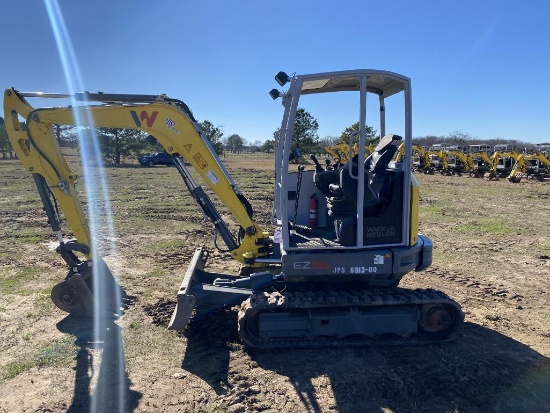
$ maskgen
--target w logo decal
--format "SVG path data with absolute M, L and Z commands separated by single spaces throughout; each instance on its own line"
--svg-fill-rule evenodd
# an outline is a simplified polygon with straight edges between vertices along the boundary
M 130 112 L 137 127 L 141 127 L 142 126 L 142 122 L 146 122 L 147 127 L 152 127 L 159 112 L 155 111 L 154 111 L 150 114 L 149 115 L 146 111 L 142 111 L 138 116 L 137 112 L 132 110 Z

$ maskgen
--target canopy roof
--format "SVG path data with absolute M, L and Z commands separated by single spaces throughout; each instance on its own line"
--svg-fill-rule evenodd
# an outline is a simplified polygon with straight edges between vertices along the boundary
M 345 91 L 360 91 L 360 77 L 367 75 L 367 91 L 385 97 L 395 94 L 405 89 L 410 80 L 403 76 L 391 72 L 372 70 L 357 70 L 353 71 L 334 72 L 302 76 L 303 80 L 301 94 L 306 94 L 330 92 Z

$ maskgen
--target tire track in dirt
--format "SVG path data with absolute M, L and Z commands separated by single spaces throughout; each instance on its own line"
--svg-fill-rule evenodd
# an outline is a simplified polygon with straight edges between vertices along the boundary
M 548 345 L 548 338 L 550 338 L 550 328 L 544 320 L 544 315 L 541 310 L 546 302 L 547 293 L 539 285 L 521 293 L 517 292 L 514 288 L 508 287 L 503 284 L 496 284 L 486 280 L 482 281 L 473 277 L 454 271 L 445 271 L 435 265 L 422 271 L 422 274 L 431 276 L 449 284 L 450 288 L 439 286 L 435 286 L 460 300 L 467 316 L 480 319 L 483 324 L 489 324 L 494 328 L 511 333 L 519 338 L 536 336 L 540 338 L 531 342 L 543 347 Z M 423 281 L 434 287 L 434 283 L 428 280 Z
M 518 302 L 521 302 L 526 298 L 522 295 L 514 292 L 507 288 L 503 284 L 497 285 L 485 281 L 481 281 L 469 276 L 456 272 L 444 271 L 436 266 L 432 266 L 422 271 L 425 273 L 431 274 L 436 277 L 461 286 L 466 288 L 473 292 L 475 296 L 482 298 L 488 296 L 492 297 L 493 300 L 497 301 L 514 300 Z

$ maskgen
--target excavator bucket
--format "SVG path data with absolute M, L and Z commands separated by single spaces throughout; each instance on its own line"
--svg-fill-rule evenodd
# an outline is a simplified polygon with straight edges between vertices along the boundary
M 84 278 L 80 273 L 72 274 L 72 272 L 68 274 L 71 276 L 64 281 L 55 285 L 52 289 L 51 296 L 52 301 L 57 307 L 66 312 L 73 315 L 83 317 L 93 317 L 94 300 L 93 295 Z
M 56 306 L 67 313 L 80 317 L 109 316 L 120 313 L 120 308 L 122 301 L 126 296 L 125 292 L 116 280 L 106 264 L 103 260 L 98 260 L 94 261 L 87 261 L 79 264 L 70 271 L 65 280 L 57 284 L 52 288 L 51 299 Z M 94 292 L 100 298 L 94 301 Z M 96 311 L 94 311 L 95 304 L 101 307 Z M 95 276 L 93 269 L 95 265 Z M 95 281 L 92 279 L 96 277 Z

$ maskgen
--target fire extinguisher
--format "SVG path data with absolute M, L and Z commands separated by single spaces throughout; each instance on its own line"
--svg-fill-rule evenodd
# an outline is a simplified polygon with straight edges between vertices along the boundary
M 317 213 L 318 203 L 317 194 L 315 193 L 310 197 L 309 208 L 309 226 L 313 228 L 317 226 Z

